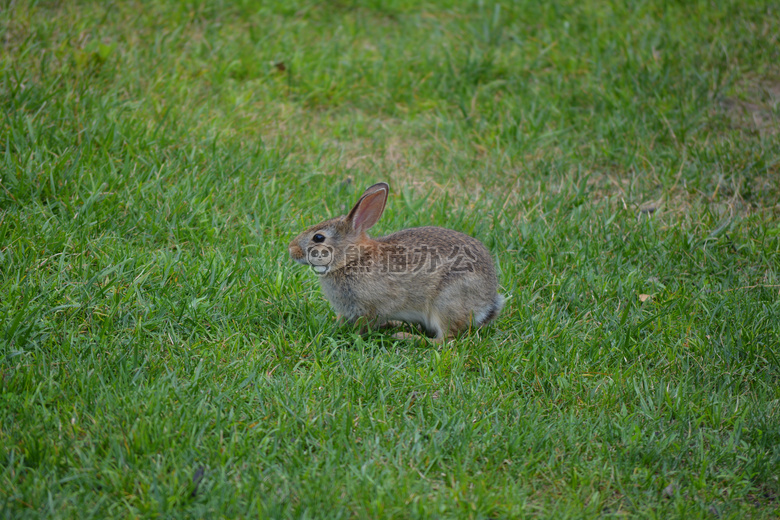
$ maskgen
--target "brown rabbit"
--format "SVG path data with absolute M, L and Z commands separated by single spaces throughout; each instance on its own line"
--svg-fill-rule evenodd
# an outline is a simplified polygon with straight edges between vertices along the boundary
M 406 229 L 374 240 L 365 233 L 382 217 L 390 187 L 385 183 L 377 183 L 367 189 L 348 215 L 327 220 L 309 228 L 294 239 L 288 247 L 292 259 L 313 269 L 319 276 L 323 292 L 341 319 L 353 323 L 362 318 L 367 327 L 381 327 L 394 320 L 418 324 L 437 341 L 452 337 L 472 326 L 480 326 L 497 317 L 505 300 L 497 291 L 498 281 L 490 253 L 480 241 L 462 233 L 439 227 L 425 227 Z M 400 334 L 396 337 L 408 338 L 409 334 Z

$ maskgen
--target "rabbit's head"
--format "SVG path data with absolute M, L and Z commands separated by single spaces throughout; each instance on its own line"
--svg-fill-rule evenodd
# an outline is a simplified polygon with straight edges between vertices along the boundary
M 348 215 L 330 219 L 310 227 L 300 234 L 289 244 L 288 249 L 292 259 L 304 265 L 308 265 L 319 275 L 326 275 L 342 268 L 349 263 L 358 262 L 362 259 L 370 256 L 371 244 L 365 232 L 379 220 L 384 210 L 390 187 L 385 183 L 377 183 L 366 190 Z

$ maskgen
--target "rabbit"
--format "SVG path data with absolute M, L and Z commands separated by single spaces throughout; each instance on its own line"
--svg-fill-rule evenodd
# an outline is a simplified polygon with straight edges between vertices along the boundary
M 339 321 L 354 324 L 363 321 L 362 333 L 371 328 L 383 328 L 399 321 L 416 324 L 423 328 L 424 333 L 438 342 L 453 338 L 471 327 L 484 325 L 498 316 L 504 304 L 504 298 L 498 292 L 498 281 L 490 252 L 480 241 L 460 232 L 440 227 L 422 227 L 406 229 L 378 238 L 371 238 L 366 233 L 380 218 L 385 208 L 389 192 L 389 184 L 381 182 L 368 187 L 348 215 L 326 220 L 305 230 L 288 245 L 289 254 L 294 261 L 311 267 L 319 277 L 322 292 L 339 316 Z M 400 332 L 395 338 L 408 339 L 415 336 Z

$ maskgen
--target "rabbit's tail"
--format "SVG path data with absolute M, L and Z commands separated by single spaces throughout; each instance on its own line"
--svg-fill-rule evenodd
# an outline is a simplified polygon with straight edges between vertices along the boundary
M 497 293 L 493 301 L 476 316 L 476 322 L 478 326 L 480 326 L 496 318 L 500 312 L 505 302 L 505 298 L 501 295 Z

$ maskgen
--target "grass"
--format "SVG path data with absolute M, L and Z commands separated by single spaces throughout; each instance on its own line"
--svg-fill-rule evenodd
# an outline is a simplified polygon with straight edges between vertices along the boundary
M 286 2 L 6 2 L 0 8 L 0 462 L 0 515 L 4 518 L 216 517 L 441 518 L 776 518 L 780 509 L 780 125 L 780 13 L 772 2 L 567 1 L 529 2 L 290 1 Z M 442 225 L 478 236 L 495 253 L 507 306 L 497 323 L 441 347 L 339 329 L 311 274 L 287 259 L 286 244 L 304 226 L 349 208 L 366 185 L 387 179 L 393 191 L 378 234 L 416 225 Z

